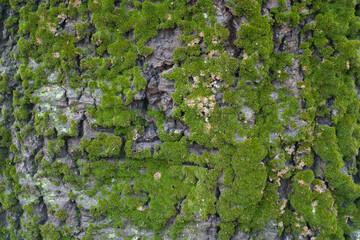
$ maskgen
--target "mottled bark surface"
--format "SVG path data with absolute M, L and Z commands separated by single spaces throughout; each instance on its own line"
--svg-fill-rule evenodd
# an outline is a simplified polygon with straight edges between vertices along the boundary
M 358 152 L 360 145 L 360 75 L 359 6 L 357 1 L 293 0 L 181 0 L 177 1 L 97 0 L 0 0 L 1 21 L 0 26 L 0 149 L 0 239 L 287 239 L 360 239 L 360 185 Z

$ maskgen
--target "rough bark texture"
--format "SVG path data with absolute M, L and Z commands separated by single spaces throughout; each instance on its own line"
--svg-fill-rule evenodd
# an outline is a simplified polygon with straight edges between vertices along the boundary
M 360 184 L 358 151 L 360 147 L 360 40 L 359 4 L 352 0 L 181 0 L 177 1 L 99 0 L 0 0 L 0 109 L 0 156 L 0 239 L 270 239 L 360 239 Z

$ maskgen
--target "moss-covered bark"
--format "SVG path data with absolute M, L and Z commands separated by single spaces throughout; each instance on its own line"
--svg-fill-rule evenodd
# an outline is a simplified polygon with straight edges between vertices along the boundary
M 166 0 L 162 1 L 114 0 L 0 0 L 1 25 L 0 50 L 0 122 L 0 239 L 300 239 L 358 239 L 360 235 L 360 184 L 358 151 L 360 147 L 360 40 L 359 5 L 357 1 L 293 0 Z

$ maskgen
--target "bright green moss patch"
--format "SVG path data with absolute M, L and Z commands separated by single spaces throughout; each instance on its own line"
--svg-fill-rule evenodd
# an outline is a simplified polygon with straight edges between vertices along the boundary
M 186 162 L 187 160 L 189 155 L 188 151 L 188 147 L 186 143 L 178 142 L 173 142 L 175 143 L 170 142 L 166 142 L 161 146 L 161 150 L 157 156 L 158 158 L 163 159 L 170 161 L 179 162 L 177 163 Z
M 122 140 L 121 137 L 117 136 L 113 136 L 102 133 L 99 133 L 97 137 L 93 140 L 86 140 L 84 139 L 80 144 L 80 145 L 89 155 L 89 159 L 94 160 L 101 158 L 112 157 L 116 157 L 120 155 L 121 151 L 122 144 Z
M 337 213 L 334 207 L 334 202 L 328 190 L 324 190 L 324 183 L 320 181 L 315 181 L 314 184 L 315 186 L 313 192 L 310 188 L 310 184 L 314 181 L 314 177 L 313 172 L 309 171 L 304 171 L 296 175 L 293 181 L 294 190 L 290 200 L 291 206 L 296 210 L 301 217 L 302 215 L 305 222 L 299 222 L 300 227 L 298 227 L 298 231 L 302 231 L 301 226 L 307 222 L 311 227 L 320 231 L 320 236 L 325 237 L 331 236 L 332 234 L 336 234 L 337 230 L 337 222 L 336 217 Z M 296 222 L 294 228 L 297 228 Z
M 242 224 L 242 229 L 246 231 L 250 231 L 250 224 L 258 203 L 261 199 L 265 189 L 267 175 L 265 166 L 261 161 L 266 155 L 266 150 L 261 147 L 257 142 L 245 141 L 241 148 L 235 153 L 231 164 L 235 175 L 237 176 L 229 187 L 230 188 L 225 189 L 219 199 L 217 206 L 217 210 L 224 221 L 228 222 L 237 221 Z M 258 150 L 253 152 L 248 149 L 256 148 Z M 245 194 L 242 195 L 236 194 L 240 192 Z

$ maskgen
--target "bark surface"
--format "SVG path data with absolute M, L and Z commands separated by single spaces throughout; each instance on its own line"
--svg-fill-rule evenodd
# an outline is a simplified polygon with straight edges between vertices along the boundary
M 360 10 L 357 0 L 166 0 L 162 1 L 114 0 L 0 0 L 0 224 L 0 239 L 252 239 L 285 240 L 296 239 L 360 239 L 360 178 L 359 174 L 360 120 Z

